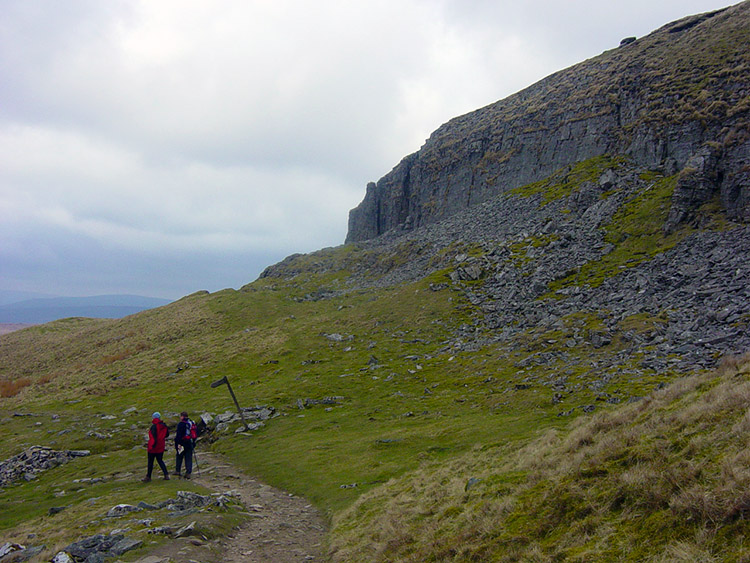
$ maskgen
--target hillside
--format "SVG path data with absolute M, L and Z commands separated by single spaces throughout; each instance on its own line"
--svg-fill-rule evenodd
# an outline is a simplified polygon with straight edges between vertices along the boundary
M 120 319 L 66 319 L 0 336 L 0 460 L 37 445 L 90 454 L 0 488 L 0 532 L 7 541 L 43 546 L 41 561 L 80 538 L 124 529 L 143 545 L 121 557 L 133 561 L 178 539 L 148 531 L 196 521 L 201 535 L 216 538 L 253 514 L 232 502 L 206 513 L 151 512 L 115 518 L 104 516 L 115 504 L 160 503 L 185 490 L 207 494 L 194 482 L 140 483 L 146 460 L 141 442 L 156 409 L 174 426 L 182 409 L 208 422 L 198 449 L 222 455 L 254 477 L 310 499 L 331 521 L 326 548 L 332 561 L 745 561 L 749 536 L 747 451 L 750 368 L 750 228 L 746 214 L 750 145 L 741 128 L 749 110 L 748 1 L 723 11 L 686 18 L 601 56 L 551 76 L 521 93 L 441 126 L 422 149 L 371 188 L 353 216 L 347 245 L 285 259 L 239 290 L 195 293 L 168 305 Z M 254 422 L 249 432 L 230 414 L 235 407 L 225 388 L 209 386 L 225 375 Z M 613 118 L 611 87 L 627 93 Z M 199 546 L 204 561 L 222 561 L 221 554 Z M 568 127 L 569 142 L 557 138 Z

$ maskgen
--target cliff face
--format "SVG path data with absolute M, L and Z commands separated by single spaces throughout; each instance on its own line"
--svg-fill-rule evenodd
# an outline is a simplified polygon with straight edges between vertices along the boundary
M 652 34 L 550 76 L 513 96 L 452 120 L 437 129 L 419 151 L 403 159 L 390 173 L 368 187 L 362 203 L 350 212 L 347 242 L 367 240 L 394 229 L 408 230 L 440 220 L 513 189 L 538 181 L 565 167 L 601 155 L 625 156 L 635 167 L 671 174 L 682 172 L 672 199 L 672 207 L 665 229 L 672 230 L 690 218 L 695 209 L 718 194 L 729 219 L 750 222 L 750 48 L 750 0 L 723 10 L 689 17 L 664 26 Z

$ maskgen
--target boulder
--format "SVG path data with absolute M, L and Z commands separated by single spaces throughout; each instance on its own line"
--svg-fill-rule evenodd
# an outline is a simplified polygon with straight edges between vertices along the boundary
M 133 512 L 142 510 L 139 507 L 127 504 L 119 504 L 109 509 L 105 517 L 114 518 L 121 517 Z

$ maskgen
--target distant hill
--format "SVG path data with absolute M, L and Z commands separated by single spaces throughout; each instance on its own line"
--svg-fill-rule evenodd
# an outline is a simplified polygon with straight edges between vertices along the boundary
M 59 295 L 47 294 L 23 291 L 5 290 L 0 290 L 0 306 L 2 306 L 29 300 L 34 299 L 51 298 L 60 297 Z
M 102 295 L 87 297 L 62 297 L 30 299 L 0 306 L 0 323 L 14 323 L 37 324 L 49 322 L 59 319 L 73 317 L 106 318 L 120 318 L 143 311 L 168 304 L 169 300 L 165 299 L 131 295 Z

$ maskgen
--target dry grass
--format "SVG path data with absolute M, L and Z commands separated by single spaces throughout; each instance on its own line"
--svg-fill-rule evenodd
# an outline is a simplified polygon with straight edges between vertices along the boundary
M 17 379 L 0 381 L 0 397 L 5 398 L 13 397 L 20 393 L 22 389 L 32 384 L 32 380 L 29 378 L 21 378 Z

